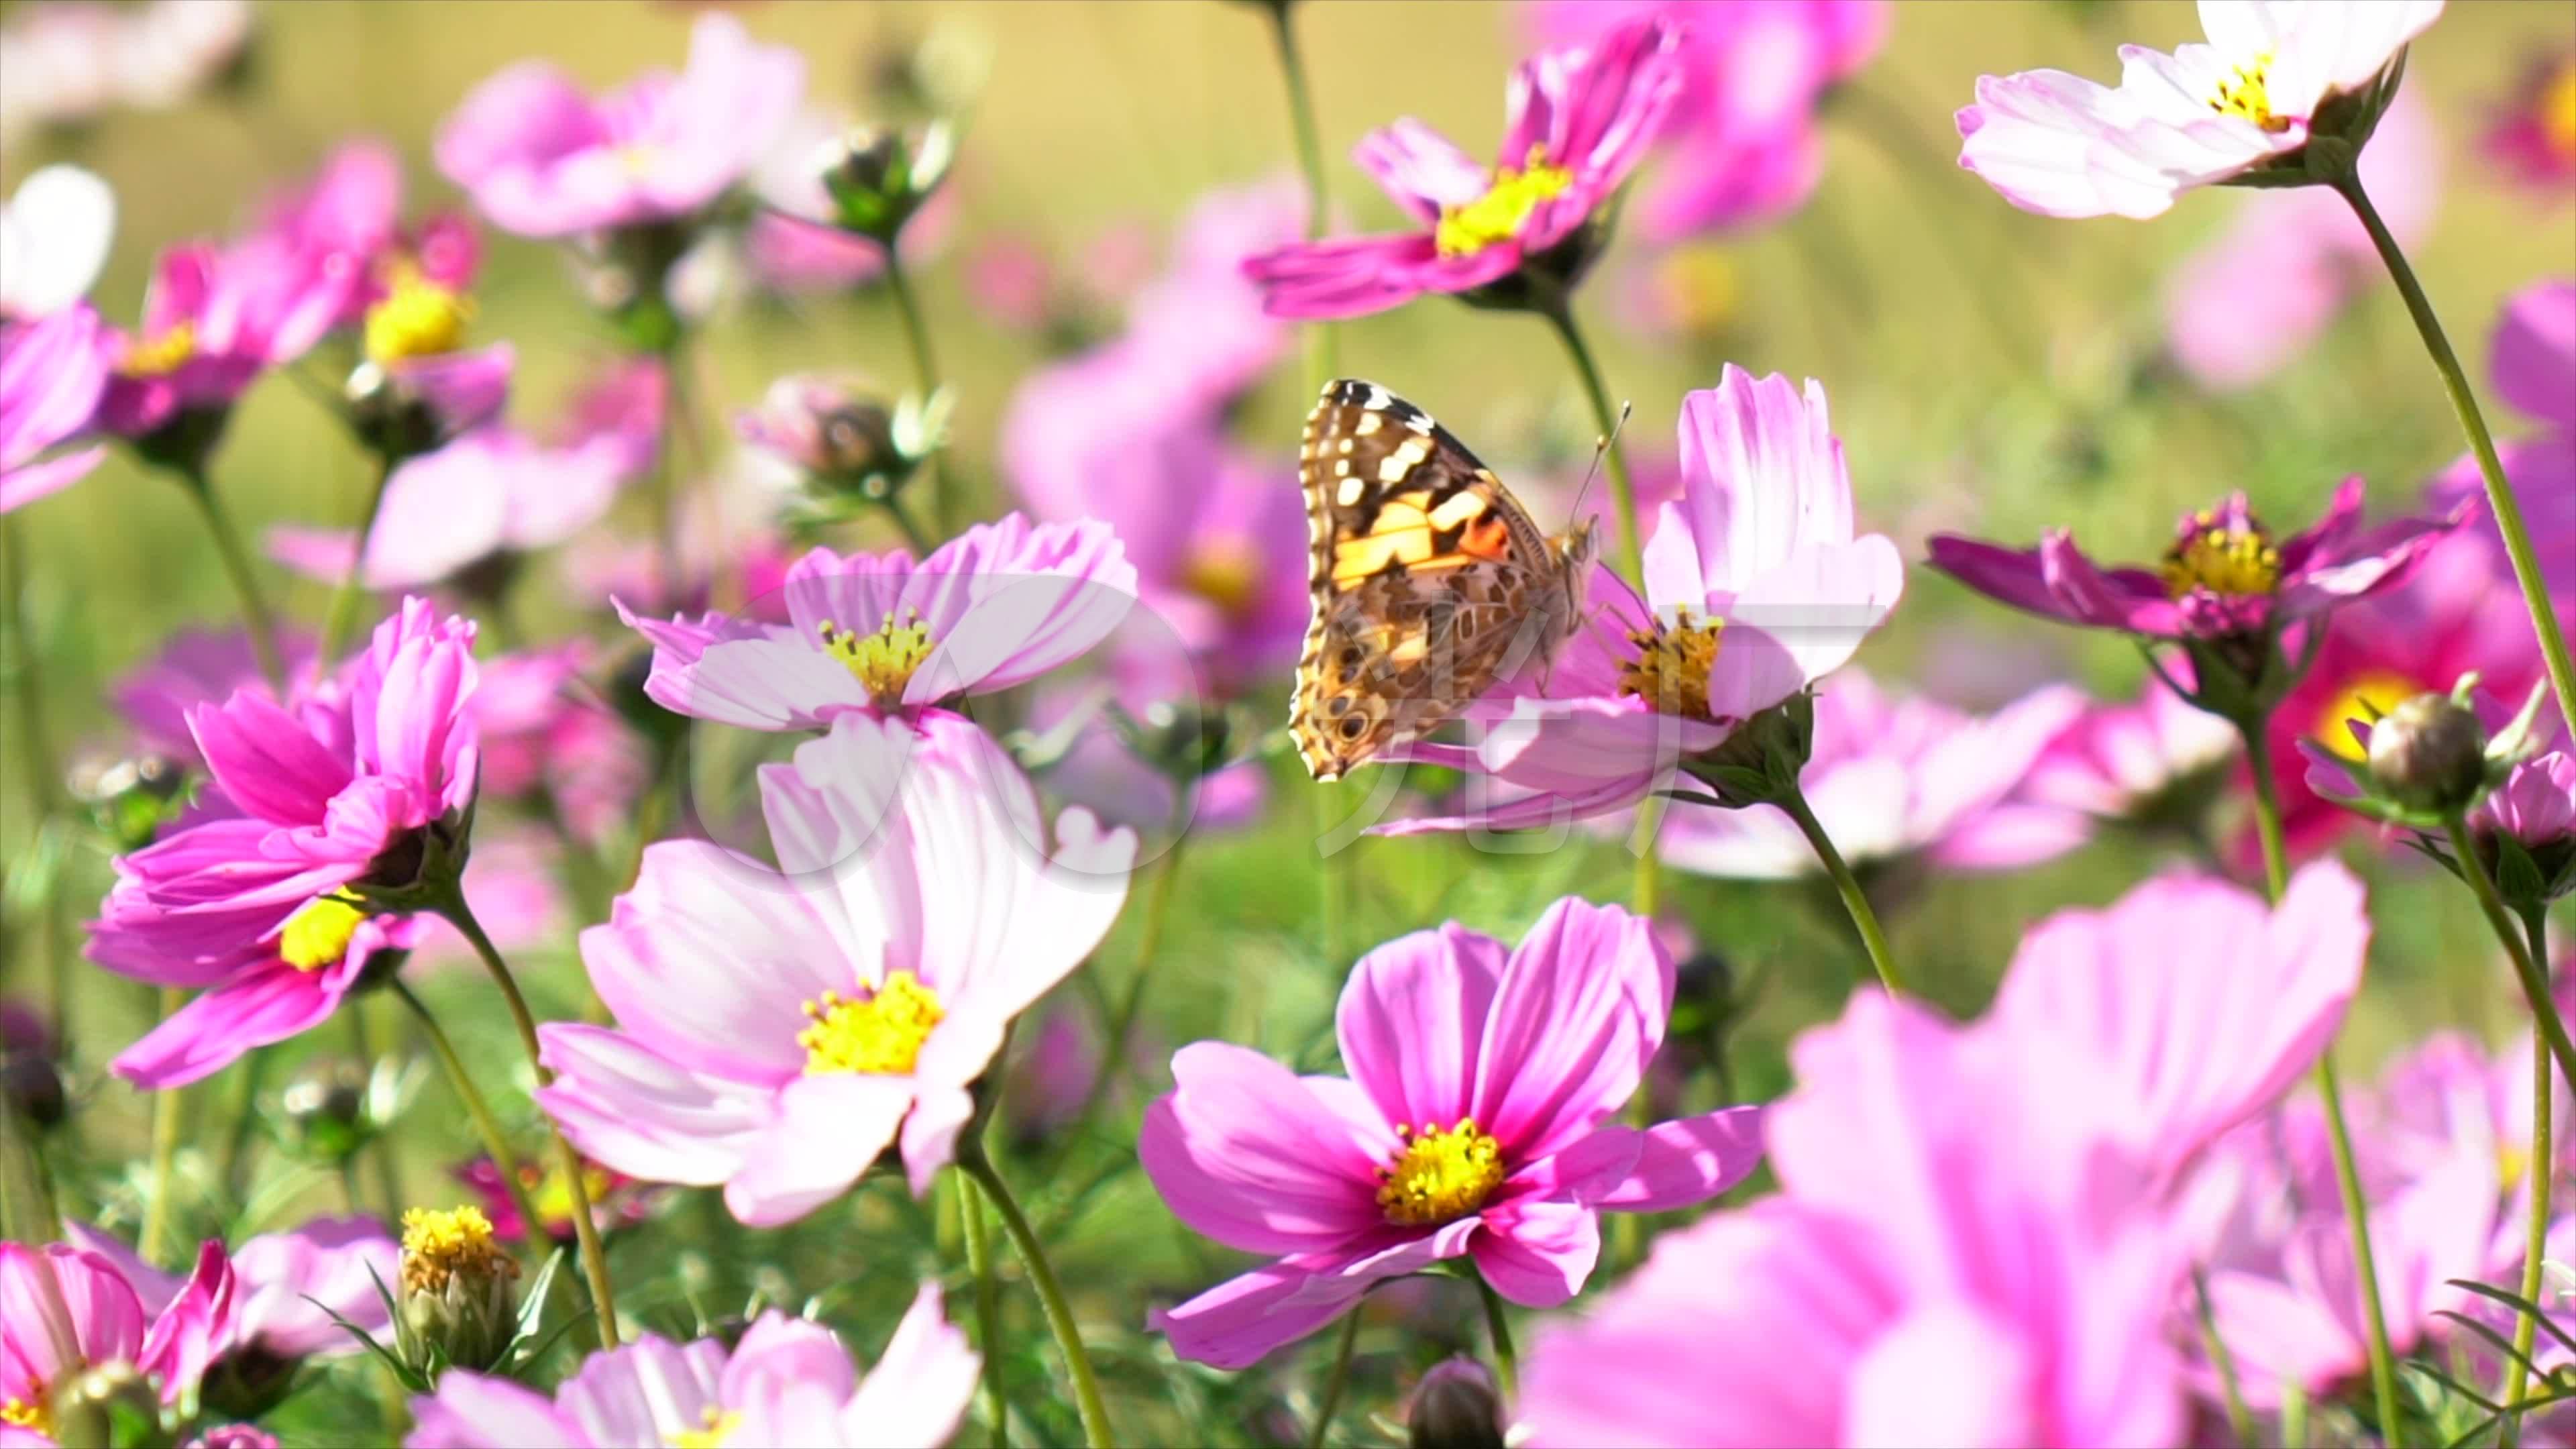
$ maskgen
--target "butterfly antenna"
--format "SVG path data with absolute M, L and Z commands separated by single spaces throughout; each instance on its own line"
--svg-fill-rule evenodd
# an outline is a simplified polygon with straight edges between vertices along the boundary
M 1614 445 L 1632 411 L 1632 403 L 1623 401 L 1617 419 L 1609 435 L 1596 438 L 1595 453 L 1575 497 L 1570 513 L 1570 518 L 1579 518 L 1582 502 L 1601 466 L 1607 451 Z

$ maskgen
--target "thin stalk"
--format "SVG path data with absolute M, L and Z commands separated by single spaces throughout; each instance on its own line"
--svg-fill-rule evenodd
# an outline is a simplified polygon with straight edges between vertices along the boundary
M 909 273 L 902 261 L 899 246 L 885 247 L 887 287 L 895 302 L 915 370 L 916 385 L 925 403 L 940 390 L 942 376 L 929 332 Z M 956 499 L 953 475 L 948 464 L 948 448 L 944 444 L 934 451 L 930 460 L 936 492 L 931 512 L 934 525 L 944 534 L 950 518 L 960 512 L 961 500 Z
M 470 1116 L 524 1226 L 526 1243 L 540 1242 L 545 1229 L 520 1173 L 520 1165 L 498 1120 L 446 1033 L 408 984 L 397 976 L 389 981 L 390 989 L 407 1005 L 419 1023 L 452 1086 Z
M 398 1222 L 404 1203 L 392 1143 L 379 1134 L 371 1144 L 369 1153 L 375 1166 L 382 1213 L 387 1223 Z M 364 1064 L 372 1075 L 379 1053 L 368 1026 L 363 1001 L 351 1001 L 345 1011 L 350 1049 L 355 1059 Z
M 182 476 L 184 490 L 198 503 L 223 568 L 235 592 L 250 641 L 265 680 L 282 696 L 287 677 L 276 636 L 274 616 L 260 589 L 247 552 L 227 512 L 216 495 L 211 481 L 201 471 Z
M 2462 816 L 2455 812 L 2445 826 L 2460 877 L 2469 885 L 2493 931 L 2505 947 L 2534 1019 L 2535 1027 L 2571 1088 L 2576 1088 L 2576 1043 L 2571 1043 L 2567 1029 L 2556 1009 L 2540 960 L 2529 955 L 2522 931 L 2518 931 L 2482 858 L 2477 853 Z
M 1329 198 L 1322 145 L 1306 69 L 1294 30 L 1294 0 L 1275 0 L 1269 7 L 1273 36 L 1289 104 L 1292 135 L 1307 198 L 1305 236 L 1310 242 L 1323 236 L 1329 221 Z M 1336 329 L 1330 322 L 1310 322 L 1303 332 L 1308 389 L 1313 393 L 1338 374 Z
M 2263 722 L 2239 723 L 2239 729 L 2256 795 L 2256 823 L 2264 867 L 2267 899 L 2276 903 L 2286 890 L 2288 875 L 2286 851 L 2272 758 Z
M 1481 1273 L 1473 1274 L 1480 1296 L 1489 1332 L 1497 1376 L 1507 1403 L 1517 1401 L 1517 1359 L 1503 1301 Z
M 673 338 L 658 353 L 664 390 L 659 443 L 650 481 L 657 565 L 663 591 L 668 597 L 678 598 L 685 590 L 681 543 L 681 467 L 679 449 L 682 436 L 694 437 L 694 430 L 688 425 L 685 395 L 686 340 L 684 334 Z
M 1560 294 L 1537 308 L 1538 314 L 1548 321 L 1564 345 L 1589 402 L 1604 448 L 1605 468 L 1611 483 L 1619 529 L 1620 564 L 1629 581 L 1643 590 L 1642 542 L 1632 480 L 1618 436 L 1618 420 L 1598 365 L 1573 316 L 1570 300 Z
M 2510 1365 L 2503 1401 L 2509 1411 L 2500 1430 L 2499 1449 L 2516 1449 L 2523 1416 L 2519 1408 L 2529 1394 L 2528 1362 L 2534 1347 L 2551 1210 L 2552 1182 L 2556 1172 L 2554 1113 L 2555 1086 L 2545 1035 L 2535 1024 L 2532 1042 L 2534 1107 L 2527 1172 L 2530 1179 L 2526 1255 L 2518 1290 L 2525 1309 L 2518 1315 L 2514 1335 L 2515 1361 Z M 2545 913 L 2535 906 L 2522 914 L 2533 959 L 2546 960 Z
M 549 1134 L 557 1166 L 565 1174 L 570 1213 L 588 1281 L 603 1348 L 619 1347 L 613 1289 L 604 1252 L 587 1194 L 582 1161 L 558 1126 L 548 1117 Z M 451 881 L 437 910 L 466 937 L 504 997 L 526 1057 L 540 1086 L 551 1082 L 554 1074 L 542 1064 L 534 1018 L 506 963 L 475 918 L 459 886 Z M 528 1220 L 532 1234 L 540 1229 L 541 1220 L 531 1216 Z
M 971 1132 L 959 1138 L 956 1164 L 992 1203 L 1027 1272 L 1073 1384 L 1076 1403 L 1087 1449 L 1111 1449 L 1115 1442 L 1098 1382 L 1069 1304 L 1042 1245 L 1008 1187 L 991 1162 L 979 1135 Z
M 935 545 L 933 541 L 896 494 L 888 494 L 882 506 L 917 557 L 926 557 Z
M 274 1047 L 259 1047 L 246 1054 L 240 1065 L 237 1108 L 230 1125 L 223 1156 L 221 1180 L 229 1194 L 237 1200 L 244 1196 L 244 1169 L 258 1114 L 258 1098 L 274 1055 Z
M 151 1170 L 152 1194 L 140 1229 L 137 1250 L 145 1262 L 163 1264 L 175 1190 L 175 1161 L 180 1135 L 184 1088 L 165 1088 L 155 1094 L 151 1130 Z M 165 1021 L 185 1002 L 183 989 L 165 985 L 159 991 L 159 1019 Z
M 357 527 L 352 555 L 336 586 L 327 609 L 317 651 L 316 658 L 326 664 L 336 658 L 354 623 L 368 550 L 390 480 L 402 460 L 400 453 L 388 450 L 379 454 L 379 468 Z
M 992 1427 L 990 1441 L 994 1449 L 1004 1449 L 1007 1444 L 1007 1401 L 1001 1384 L 998 1287 L 991 1258 L 990 1232 L 979 1193 L 971 1179 L 959 1178 L 957 1198 L 965 1255 L 975 1281 L 974 1308 L 977 1321 L 977 1344 L 982 1354 L 982 1380 Z
M 1793 789 L 1779 804 L 1806 837 L 1846 907 L 1885 989 L 1893 994 L 1906 990 L 1880 923 L 1859 882 L 1812 811 L 1801 790 Z
M 1306 1443 L 1308 1449 L 1322 1449 L 1346 1390 L 1361 1319 L 1359 1309 L 1355 1306 L 1345 1314 L 1324 1387 Z
M 0 668 L 8 672 L 19 719 L 16 748 L 24 766 L 32 832 L 22 847 L 32 854 L 44 848 L 45 825 L 60 803 L 63 784 L 46 725 L 41 672 L 35 642 L 27 626 L 21 596 L 27 582 L 17 520 L 0 515 Z M 63 931 L 61 873 L 65 863 L 58 856 L 53 880 L 44 900 L 40 931 L 47 962 L 49 1035 L 58 1050 L 70 1040 L 69 1004 L 73 993 L 74 956 Z
M 2357 173 L 2348 173 L 2336 186 L 2369 233 L 2416 326 L 2479 466 L 2488 505 L 2505 546 L 2541 648 L 2562 719 L 2576 722 L 2576 670 L 2563 629 L 2555 613 L 2513 486 L 2506 476 L 2490 432 L 2467 377 L 2417 277 L 2367 195 Z
M 2192 1271 L 2196 1316 L 2205 1352 L 2219 1374 L 2226 1418 L 2236 1441 L 2243 1449 L 2254 1449 L 2258 1442 L 2251 1414 L 2242 1396 L 2236 1363 L 2218 1331 L 2204 1270 L 2196 1265 Z

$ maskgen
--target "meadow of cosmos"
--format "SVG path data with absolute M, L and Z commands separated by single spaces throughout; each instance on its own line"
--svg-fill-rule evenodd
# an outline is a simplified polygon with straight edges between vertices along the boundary
M 0 20 L 0 1446 L 1396 1445 L 2535 1445 L 2576 1443 L 2576 663 L 2576 18 L 2560 5 L 2433 1 L 1514 0 L 1511 4 L 37 0 Z

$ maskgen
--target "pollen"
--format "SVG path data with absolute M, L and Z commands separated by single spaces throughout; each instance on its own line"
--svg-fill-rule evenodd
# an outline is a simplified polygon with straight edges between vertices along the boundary
M 2292 120 L 2273 113 L 2268 92 L 2268 70 L 2274 58 L 2267 52 L 2238 67 L 2219 82 L 2209 105 L 2218 114 L 2238 117 L 2269 133 L 2279 133 L 2290 128 Z
M 2206 509 L 2194 516 L 2183 537 L 2169 551 L 2159 571 L 2172 598 L 2180 599 L 2202 589 L 2224 596 L 2268 595 L 2277 589 L 2282 556 L 2266 531 L 2248 515 L 2240 521 L 2223 521 Z
M 1436 249 L 1442 257 L 1466 256 L 1517 236 L 1541 204 L 1562 194 L 1573 185 L 1571 171 L 1546 164 L 1545 146 L 1533 143 L 1521 169 L 1499 168 L 1487 192 L 1463 206 L 1445 207 L 1435 230 Z
M 1683 608 L 1669 627 L 1659 623 L 1629 632 L 1629 641 L 1640 650 L 1637 658 L 1620 666 L 1619 693 L 1643 698 L 1660 713 L 1701 718 L 1709 717 L 1709 679 L 1720 648 L 1724 620 L 1695 621 L 1690 610 Z
M 130 343 L 119 369 L 125 376 L 143 378 L 166 376 L 175 371 L 196 356 L 196 330 L 193 322 L 183 320 L 151 337 Z
M 379 365 L 456 351 L 475 309 L 472 300 L 428 278 L 416 267 L 404 262 L 393 269 L 386 296 L 368 308 L 363 328 L 366 357 Z
M 314 898 L 289 917 L 281 932 L 278 945 L 280 957 L 289 965 L 301 971 L 314 972 L 343 960 L 357 927 L 366 917 L 364 911 L 344 896 L 326 895 Z
M 1261 562 L 1254 549 L 1239 539 L 1209 541 L 1191 551 L 1182 569 L 1181 582 L 1188 591 L 1206 600 L 1227 617 L 1241 617 L 1252 603 L 1260 583 Z
M 14 1398 L 0 1399 L 0 1425 L 7 1425 L 32 1431 L 49 1439 L 56 1437 L 50 1414 L 42 1402 L 42 1385 L 36 1385 L 38 1400 L 33 1402 Z
M 462 1274 L 470 1280 L 517 1276 L 519 1266 L 497 1245 L 492 1225 L 481 1209 L 468 1205 L 449 1210 L 406 1209 L 402 1221 L 400 1276 L 405 1293 L 442 1293 L 452 1278 Z
M 2314 720 L 2309 735 L 2324 748 L 2349 761 L 2359 762 L 2365 758 L 2365 748 L 2355 739 L 2348 722 L 2354 720 L 2375 723 L 2378 718 L 2421 691 L 2416 683 L 2404 676 L 2387 670 L 2372 670 L 2347 681 Z
M 1455 1220 L 1479 1210 L 1505 1178 L 1498 1141 L 1480 1130 L 1473 1117 L 1464 1117 L 1448 1130 L 1426 1122 L 1418 1132 L 1400 1124 L 1396 1130 L 1406 1142 L 1389 1167 L 1377 1170 L 1381 1183 L 1375 1198 L 1387 1221 L 1398 1226 L 1431 1226 Z
M 946 1014 L 936 993 L 909 971 L 894 971 L 862 1001 L 845 998 L 830 990 L 801 1008 L 811 1023 L 796 1036 L 797 1043 L 808 1051 L 806 1074 L 843 1073 L 902 1075 L 912 1072 L 924 1043 Z
M 744 1415 L 739 1411 L 729 1411 L 709 1404 L 703 1411 L 701 1428 L 679 1430 L 671 1439 L 672 1449 L 721 1449 L 730 1443 L 741 1428 Z
M 842 629 L 832 620 L 823 620 L 818 629 L 823 648 L 846 666 L 879 705 L 889 707 L 901 704 L 912 676 L 933 651 L 934 642 L 915 609 L 900 627 L 891 612 L 874 633 L 859 636 Z

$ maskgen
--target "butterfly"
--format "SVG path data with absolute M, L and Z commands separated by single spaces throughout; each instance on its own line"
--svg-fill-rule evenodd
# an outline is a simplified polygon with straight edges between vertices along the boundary
M 1299 469 L 1308 509 L 1313 615 L 1300 662 L 1289 726 L 1300 755 L 1314 779 L 1332 781 L 1397 742 L 1425 735 L 1523 664 L 1533 651 L 1547 661 L 1578 625 L 1598 542 L 1589 519 L 1557 538 L 1543 532 L 1495 474 L 1421 409 L 1368 382 L 1343 378 L 1327 385 L 1305 424 Z

